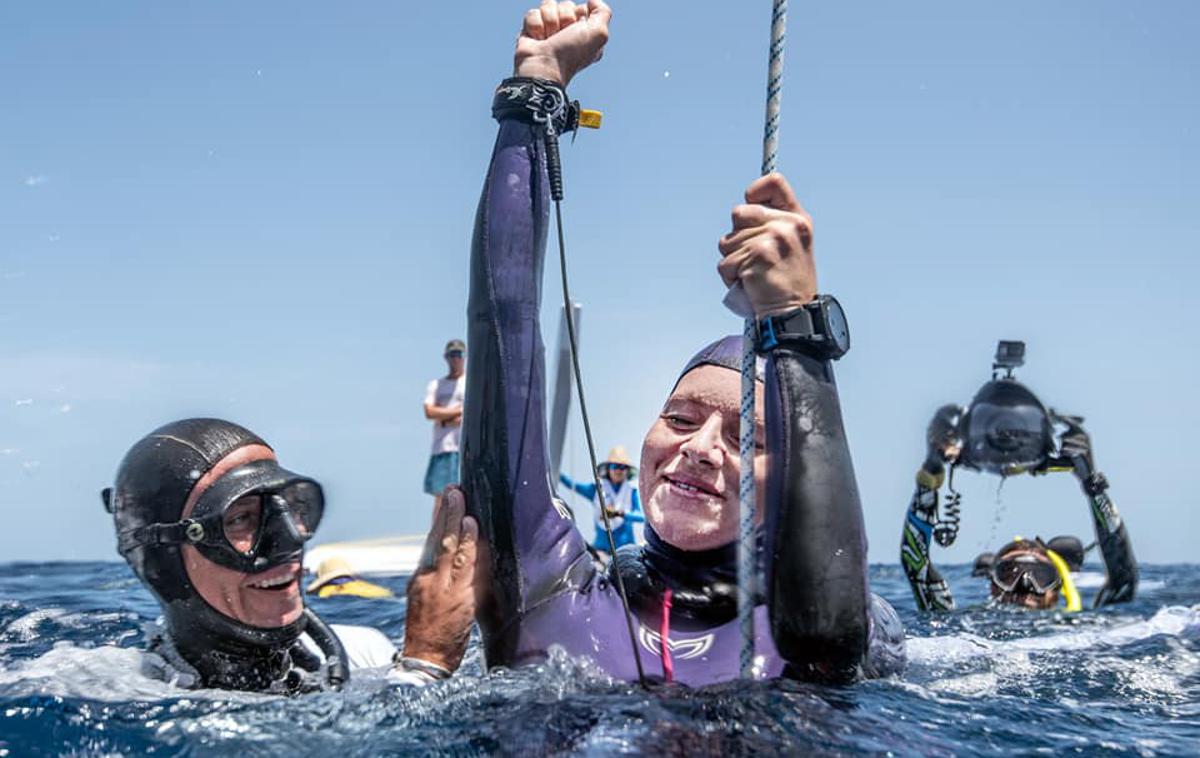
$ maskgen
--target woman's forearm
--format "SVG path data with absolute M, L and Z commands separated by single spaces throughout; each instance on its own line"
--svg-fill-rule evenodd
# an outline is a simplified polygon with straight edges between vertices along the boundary
M 767 591 L 773 637 L 793 676 L 801 678 L 842 680 L 855 676 L 865 657 L 869 632 L 866 545 L 862 511 L 831 365 L 786 348 L 776 348 L 767 364 L 766 421 L 769 458 L 766 525 Z
M 590 560 L 568 511 L 555 503 L 546 450 L 544 359 L 538 319 L 549 204 L 541 128 L 508 118 L 502 122 L 477 213 L 471 256 L 468 320 L 472 359 L 468 364 L 462 438 L 462 472 L 469 513 L 477 518 L 487 548 L 490 593 L 479 614 L 489 666 L 510 663 L 525 610 L 559 589 L 568 578 L 588 569 Z

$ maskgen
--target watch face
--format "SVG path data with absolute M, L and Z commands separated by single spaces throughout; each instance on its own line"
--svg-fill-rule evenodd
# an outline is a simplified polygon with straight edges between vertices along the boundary
M 850 340 L 847 321 L 843 309 L 835 298 L 829 296 L 826 308 L 826 318 L 830 337 L 839 354 L 843 354 L 849 350 Z

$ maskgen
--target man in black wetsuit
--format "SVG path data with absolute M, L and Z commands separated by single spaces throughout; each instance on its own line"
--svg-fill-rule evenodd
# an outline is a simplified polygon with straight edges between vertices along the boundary
M 488 549 L 480 565 L 491 577 L 479 615 L 488 665 L 519 665 L 544 659 L 551 645 L 590 659 L 614 677 L 637 679 L 633 643 L 650 677 L 699 685 L 738 677 L 740 636 L 735 600 L 741 336 L 721 339 L 704 348 L 684 367 L 642 444 L 639 484 L 647 519 L 645 547 L 623 548 L 612 563 L 630 592 L 635 640 L 630 639 L 614 575 L 594 561 L 566 506 L 556 496 L 546 450 L 544 359 L 537 314 L 550 206 L 549 135 L 573 129 L 577 118 L 564 89 L 572 76 L 598 59 L 607 39 L 610 9 L 600 0 L 585 5 L 547 2 L 527 14 L 515 56 L 514 77 L 501 83 L 492 106 L 500 128 L 475 222 L 468 315 L 471 350 L 463 431 L 463 487 Z M 811 221 L 782 175 L 773 174 L 754 181 L 733 213 L 733 229 L 719 241 L 719 273 L 727 285 L 740 284 L 763 325 L 759 435 L 755 474 L 760 494 L 762 591 L 756 610 L 754 676 L 840 681 L 897 672 L 904 663 L 902 631 L 893 609 L 869 591 L 862 514 L 831 365 L 848 347 L 839 305 L 817 292 Z
M 165 624 L 152 638 L 147 672 L 183 686 L 293 694 L 323 688 L 339 688 L 353 669 L 395 665 L 390 677 L 402 683 L 421 684 L 449 676 L 462 660 L 474 613 L 473 581 L 477 525 L 465 514 L 462 493 L 452 490 L 435 516 L 421 570 L 410 581 L 403 656 L 380 631 L 366 627 L 328 626 L 305 603 L 299 587 L 304 543 L 315 533 L 324 513 L 324 492 L 315 480 L 282 468 L 267 443 L 244 427 L 217 419 L 196 418 L 166 424 L 137 442 L 121 461 L 113 487 L 102 492 L 106 509 L 113 514 L 119 551 L 161 605 Z
M 1023 363 L 1024 343 L 1001 342 L 993 370 L 1007 369 L 1006 377 L 997 374 L 979 390 L 968 409 L 951 404 L 938 409 L 927 428 L 927 455 L 916 475 L 916 488 L 907 510 L 901 543 L 901 562 L 920 610 L 948 611 L 956 607 L 947 583 L 930 560 L 931 541 L 949 547 L 958 532 L 959 495 L 952 490 L 946 503 L 939 503 L 939 490 L 946 481 L 947 465 L 1002 475 L 1071 471 L 1077 478 L 1086 497 L 1108 579 L 1094 600 L 1094 606 L 1133 600 L 1139 574 L 1126 527 L 1107 491 L 1108 482 L 1095 466 L 1090 438 L 1079 417 L 1060 415 L 1046 408 L 1035 395 L 1012 377 L 1012 369 Z M 1071 609 L 1077 605 L 1068 571 L 1074 561 L 1065 548 L 1054 549 L 1059 541 L 1014 540 L 976 568 L 979 574 L 988 576 L 993 601 L 1036 609 L 1054 607 L 1062 593 Z M 1082 548 L 1070 550 L 1082 564 Z M 1063 428 L 1056 443 L 1054 426 Z

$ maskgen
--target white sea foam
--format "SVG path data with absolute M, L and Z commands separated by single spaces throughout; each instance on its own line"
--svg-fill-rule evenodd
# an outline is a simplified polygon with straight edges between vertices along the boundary
M 1092 627 L 1036 637 L 996 641 L 968 633 L 908 640 L 908 648 L 911 665 L 908 681 L 903 686 L 927 694 L 973 697 L 992 696 L 1002 687 L 1055 679 L 1063 662 L 1092 682 L 1102 682 L 1126 702 L 1177 703 L 1188 698 L 1188 679 L 1200 673 L 1200 654 L 1190 651 L 1179 639 L 1200 635 L 1200 606 L 1165 606 L 1150 619 L 1104 627 Z M 1167 636 L 1171 654 L 1149 654 L 1132 658 L 1106 652 L 1156 636 Z M 1064 651 L 1082 653 L 1047 663 L 1046 657 L 1034 658 L 1034 654 Z
M 910 661 L 916 664 L 946 664 L 999 653 L 1010 654 L 1065 650 L 1079 650 L 1103 646 L 1121 646 L 1157 635 L 1187 636 L 1200 634 L 1200 606 L 1164 606 L 1150 619 L 1106 627 L 1075 630 L 1044 636 L 1005 640 L 992 640 L 973 634 L 967 634 L 908 639 L 907 648 Z
M 1077 588 L 1082 589 L 1097 589 L 1103 586 L 1106 580 L 1106 574 L 1102 572 L 1088 571 L 1072 573 L 1072 579 Z
M 61 608 L 49 607 L 32 611 L 12 621 L 0 632 L 0 636 L 11 641 L 30 642 L 40 635 L 39 627 L 45 623 L 51 623 L 57 626 L 70 629 L 84 629 L 102 622 L 117 622 L 126 619 L 128 615 L 114 612 L 100 613 L 73 613 Z
M 27 642 L 33 640 L 38 634 L 37 630 L 38 626 L 45 622 L 56 621 L 69 615 L 64 609 L 56 608 L 36 609 L 10 622 L 4 629 L 3 633 L 6 638 L 14 638 L 19 641 Z
M 47 696 L 78 698 L 107 702 L 120 702 L 187 698 L 191 700 L 216 700 L 230 702 L 256 702 L 281 696 L 220 690 L 188 689 L 154 675 L 155 671 L 163 671 L 163 662 L 158 656 L 141 649 L 108 644 L 95 647 L 82 647 L 62 640 L 42 655 L 27 661 L 17 661 L 8 668 L 0 667 L 0 698 Z M 371 669 L 355 668 L 352 685 L 361 697 L 397 685 L 386 677 L 388 666 Z M 30 619 L 27 623 L 35 626 L 41 621 Z M 30 614 L 17 622 L 35 615 Z M 57 616 L 58 621 L 67 616 Z
M 141 671 L 145 653 L 139 650 L 108 645 L 92 648 L 82 648 L 67 642 L 60 642 L 43 655 L 0 672 L 0 692 L 6 697 L 41 695 L 83 698 L 108 702 L 179 697 L 185 693 L 191 698 L 197 694 L 176 687 L 166 682 L 145 676 Z
M 1106 576 L 1103 572 L 1088 571 L 1071 574 L 1077 589 L 1098 589 L 1105 584 Z M 1161 580 L 1139 580 L 1136 590 L 1140 593 L 1157 591 L 1165 587 L 1166 583 Z

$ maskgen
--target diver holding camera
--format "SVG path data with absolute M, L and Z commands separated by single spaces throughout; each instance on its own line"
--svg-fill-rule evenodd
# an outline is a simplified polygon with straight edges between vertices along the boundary
M 1024 342 L 1000 341 L 998 346 L 991 380 L 983 385 L 967 408 L 949 404 L 937 409 L 927 429 L 927 455 L 916 475 L 916 488 L 906 514 L 901 544 L 901 562 L 920 610 L 953 611 L 955 604 L 949 587 L 930 559 L 930 542 L 935 541 L 944 548 L 953 544 L 958 532 L 960 496 L 952 489 L 953 471 L 957 467 L 1004 476 L 1070 471 L 1077 477 L 1087 499 L 1107 578 L 1092 604 L 1096 606 L 1133 600 L 1139 575 L 1126 526 L 1108 494 L 1108 481 L 1095 467 L 1090 438 L 1079 416 L 1062 415 L 1044 406 L 1035 394 L 1013 377 L 1013 371 L 1024 364 Z M 993 602 L 1039 609 L 1053 608 L 1062 598 L 1067 610 L 1079 610 L 1082 605 L 1069 573 L 1080 568 L 1086 550 L 1077 538 L 1064 536 L 1045 542 L 1018 538 L 992 554 L 977 557 L 974 576 L 988 576 Z M 942 502 L 938 491 L 946 484 L 948 495 Z

